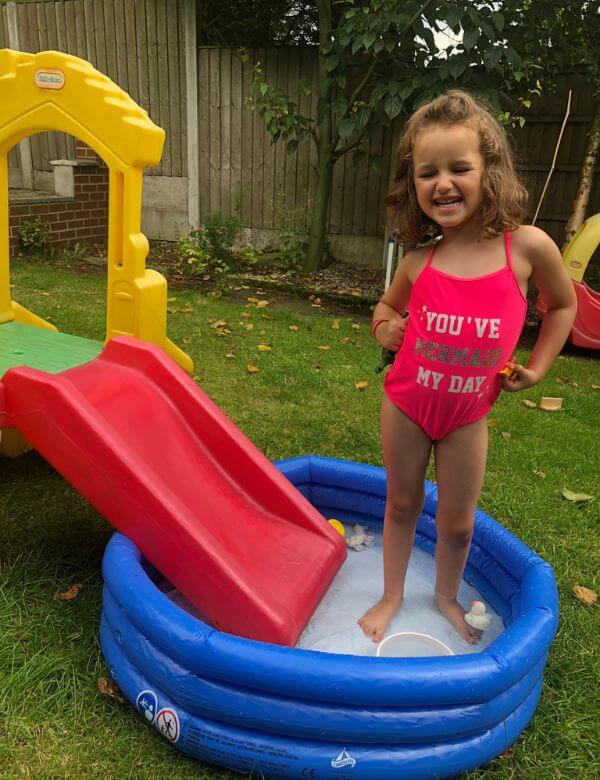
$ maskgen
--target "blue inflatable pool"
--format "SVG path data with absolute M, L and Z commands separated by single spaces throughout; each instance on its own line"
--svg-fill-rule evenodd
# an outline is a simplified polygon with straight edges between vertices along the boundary
M 480 653 L 450 657 L 393 659 L 339 655 L 274 646 L 218 632 L 176 605 L 155 585 L 137 547 L 123 536 L 115 533 L 107 548 L 103 564 L 104 583 L 101 645 L 112 676 L 132 704 L 170 742 L 191 757 L 241 771 L 286 778 L 445 778 L 484 764 L 508 748 L 526 726 L 537 706 L 548 651 L 556 630 L 558 615 L 557 593 L 551 567 L 487 515 L 477 511 L 474 538 L 465 576 L 503 618 L 507 630 Z M 385 499 L 385 470 L 354 463 L 309 456 L 277 463 L 282 472 L 326 516 L 373 526 L 382 524 Z M 416 545 L 432 553 L 435 540 L 436 487 L 428 483 L 426 503 L 418 525 Z

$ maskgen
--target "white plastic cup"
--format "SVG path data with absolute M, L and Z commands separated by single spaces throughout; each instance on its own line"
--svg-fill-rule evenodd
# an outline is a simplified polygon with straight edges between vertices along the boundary
M 399 632 L 389 636 L 379 643 L 376 654 L 377 657 L 421 657 L 444 656 L 454 656 L 453 652 L 449 647 L 439 640 L 429 635 L 416 632 Z

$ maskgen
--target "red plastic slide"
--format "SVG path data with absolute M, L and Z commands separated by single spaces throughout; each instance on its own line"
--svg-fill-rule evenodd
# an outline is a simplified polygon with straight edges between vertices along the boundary
M 19 429 L 31 444 L 119 530 L 131 538 L 144 554 L 218 629 L 263 641 L 293 646 L 345 558 L 343 539 L 179 367 L 157 347 L 122 336 L 111 341 L 97 360 L 55 375 L 24 367 L 7 370 L 0 385 L 0 424 Z
M 598 350 L 600 346 L 600 294 L 584 282 L 572 281 L 577 300 L 577 311 L 576 318 L 568 339 L 575 346 Z M 547 311 L 547 305 L 541 293 L 536 304 L 540 316 L 544 317 Z

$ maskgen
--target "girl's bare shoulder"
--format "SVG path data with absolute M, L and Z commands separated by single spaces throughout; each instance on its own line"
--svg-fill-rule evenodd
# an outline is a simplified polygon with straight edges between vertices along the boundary
M 423 246 L 414 249 L 407 252 L 402 261 L 405 266 L 405 272 L 411 282 L 413 284 L 426 264 L 428 255 L 431 249 L 431 246 Z
M 539 228 L 531 225 L 523 225 L 512 233 L 512 238 L 513 254 L 517 255 L 530 263 L 534 267 L 539 260 L 549 255 L 552 256 L 560 255 L 560 251 L 554 241 L 546 232 Z

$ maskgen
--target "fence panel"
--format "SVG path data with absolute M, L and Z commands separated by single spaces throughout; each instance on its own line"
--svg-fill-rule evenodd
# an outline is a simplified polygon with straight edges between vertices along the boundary
M 314 48 L 304 47 L 245 51 L 248 59 L 241 64 L 238 51 L 214 47 L 199 47 L 199 93 L 200 219 L 217 210 L 228 215 L 236 203 L 240 202 L 242 219 L 252 229 L 273 229 L 292 226 L 305 230 L 311 211 L 311 194 L 314 190 L 316 151 L 311 139 L 304 140 L 293 155 L 286 155 L 283 142 L 273 145 L 263 120 L 245 104 L 253 74 L 253 65 L 260 61 L 266 82 L 285 92 L 305 116 L 316 117 L 316 98 L 305 94 L 299 87 L 300 79 L 317 80 L 317 58 Z M 511 132 L 520 170 L 530 193 L 529 216 L 533 216 L 551 163 L 566 104 L 566 88 L 570 85 L 574 90 L 571 114 L 563 138 L 555 170 L 537 223 L 560 242 L 577 187 L 579 171 L 592 118 L 591 88 L 578 76 L 571 74 L 561 84 L 556 94 L 544 94 L 528 112 L 526 125 Z M 365 159 L 357 167 L 352 164 L 352 152 L 339 160 L 334 166 L 329 221 L 329 233 L 362 236 L 381 236 L 385 224 L 384 201 L 393 174 L 394 150 L 400 127 L 398 120 L 390 127 L 379 128 L 364 145 Z M 588 212 L 600 211 L 599 187 L 596 179 Z M 376 173 L 368 164 L 374 156 L 381 157 L 381 173 Z
M 147 111 L 154 122 L 162 127 L 167 135 L 161 164 L 150 170 L 149 174 L 180 177 L 185 175 L 187 166 L 185 49 L 184 0 L 41 0 L 16 5 L 21 50 L 35 53 L 48 49 L 56 49 L 85 59 L 107 75 Z M 51 132 L 32 136 L 31 143 L 34 172 L 52 171 L 50 160 L 74 156 L 74 140 L 65 134 Z M 3 4 L 0 8 L 0 47 L 9 45 L 6 22 L 6 8 Z M 16 155 L 10 153 L 11 168 L 15 165 Z

